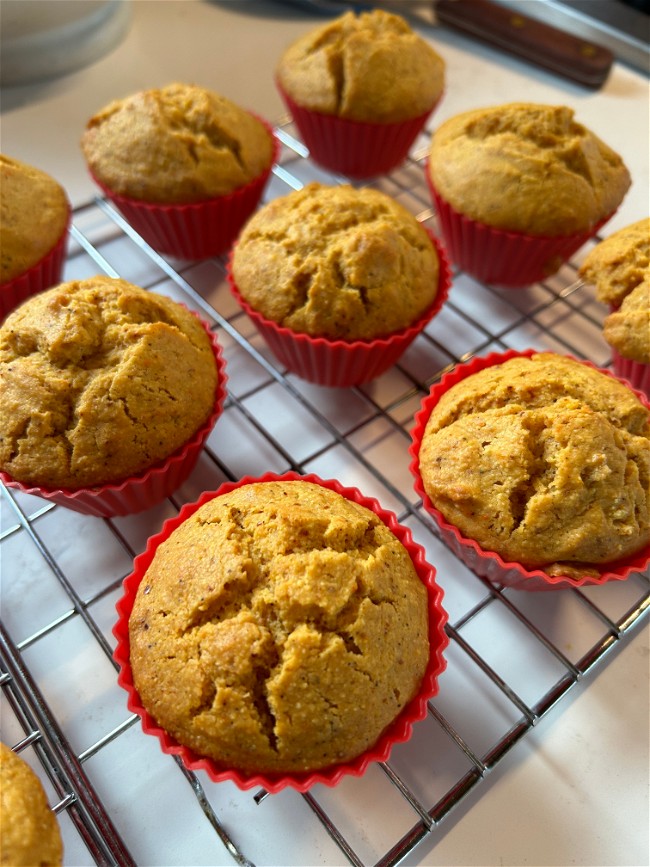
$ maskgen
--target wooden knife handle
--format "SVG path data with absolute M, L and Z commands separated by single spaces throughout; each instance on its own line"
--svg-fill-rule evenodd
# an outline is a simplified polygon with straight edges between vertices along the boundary
M 442 22 L 531 62 L 591 88 L 598 88 L 605 82 L 614 59 L 613 55 L 608 49 L 558 29 L 489 0 L 435 0 L 434 7 L 437 18 Z

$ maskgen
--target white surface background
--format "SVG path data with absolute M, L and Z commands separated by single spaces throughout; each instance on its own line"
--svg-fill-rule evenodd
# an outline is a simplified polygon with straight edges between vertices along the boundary
M 406 860 L 409 865 L 647 865 L 649 861 L 648 820 L 649 707 L 648 688 L 648 628 L 636 633 L 626 648 L 578 686 L 499 766 L 445 822 L 434 849 L 425 842 Z M 48 171 L 64 185 L 74 205 L 88 200 L 95 192 L 84 168 L 78 142 L 87 118 L 113 98 L 175 80 L 194 82 L 214 89 L 275 122 L 285 111 L 273 84 L 273 66 L 285 45 L 320 20 L 293 8 L 269 2 L 178 0 L 133 0 L 129 33 L 117 48 L 79 72 L 42 83 L 5 89 L 2 93 L 2 151 Z M 422 30 L 447 62 L 447 90 L 434 122 L 468 108 L 511 101 L 555 102 L 574 106 L 578 118 L 622 154 L 635 182 L 607 233 L 648 215 L 649 109 L 647 79 L 618 64 L 602 91 L 589 92 L 446 30 L 426 28 Z

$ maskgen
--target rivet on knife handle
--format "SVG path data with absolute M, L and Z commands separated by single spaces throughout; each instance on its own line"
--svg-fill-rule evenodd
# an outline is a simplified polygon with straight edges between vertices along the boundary
M 591 88 L 598 88 L 605 82 L 614 59 L 613 54 L 608 49 L 558 29 L 489 0 L 434 0 L 435 13 L 439 21 L 471 35 L 544 68 Z

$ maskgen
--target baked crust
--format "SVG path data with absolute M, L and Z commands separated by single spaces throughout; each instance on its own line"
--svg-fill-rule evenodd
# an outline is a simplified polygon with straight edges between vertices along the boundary
M 222 765 L 250 773 L 306 771 L 349 760 L 369 748 L 417 692 L 429 659 L 427 594 L 406 549 L 373 512 L 320 485 L 300 480 L 251 483 L 208 501 L 173 532 L 158 549 L 140 585 L 130 619 L 130 655 L 134 684 L 145 707 L 161 726 L 177 740 Z
M 94 176 L 114 193 L 142 201 L 163 204 L 182 204 L 201 201 L 229 193 L 254 179 L 270 166 L 273 154 L 273 140 L 262 122 L 251 114 L 220 95 L 199 86 L 172 83 L 162 88 L 145 90 L 112 102 L 91 118 L 82 137 L 81 146 L 88 166 Z
M 2 831 L 0 835 L 0 864 L 10 867 L 60 867 L 63 862 L 63 846 L 60 831 L 55 815 L 50 809 L 42 784 L 30 766 L 8 747 L 0 742 L 0 824 Z
M 10 314 L 0 328 L 0 468 L 19 482 L 47 487 L 80 488 L 118 481 L 161 461 L 185 443 L 208 418 L 213 409 L 217 380 L 216 364 L 211 343 L 199 319 L 173 300 L 117 279 L 99 276 L 82 281 L 65 283 L 33 297 Z
M 63 187 L 45 172 L 12 158 L 0 154 L 0 284 L 8 282 L 19 276 L 41 260 L 59 241 L 66 229 L 69 215 L 69 203 Z
M 444 88 L 444 61 L 427 42 L 417 35 L 400 16 L 379 9 L 357 15 L 349 11 L 328 24 L 316 28 L 298 39 L 284 51 L 277 68 L 277 77 L 282 87 L 297 104 L 310 110 L 358 121 L 385 123 L 401 121 L 420 116 L 434 107 Z
M 541 236 L 562 236 L 590 230 L 616 210 L 630 185 L 630 175 L 620 156 L 586 128 L 574 120 L 574 112 L 568 107 L 519 103 L 513 103 L 470 111 L 452 117 L 435 130 L 430 145 L 429 171 L 434 188 L 454 209 L 469 218 L 500 229 Z
M 546 352 L 527 358 L 516 358 L 473 374 L 452 387 L 434 408 L 423 434 L 419 457 L 421 477 L 429 498 L 450 523 L 485 549 L 528 567 L 547 567 L 564 574 L 564 564 L 598 567 L 634 553 L 650 543 L 650 413 L 631 390 L 608 375 L 573 360 Z
M 254 215 L 244 229 L 234 249 L 232 272 L 239 291 L 252 307 L 266 317 L 294 331 L 336 339 L 368 339 L 383 336 L 410 325 L 433 304 L 438 288 L 439 264 L 436 250 L 427 232 L 403 206 L 381 192 L 367 188 L 357 189 L 348 185 L 329 187 L 314 183 L 267 204 Z

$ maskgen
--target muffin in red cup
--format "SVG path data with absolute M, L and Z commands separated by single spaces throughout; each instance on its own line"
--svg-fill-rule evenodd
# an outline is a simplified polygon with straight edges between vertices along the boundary
M 178 755 L 189 770 L 204 770 L 213 781 L 230 780 L 243 789 L 260 785 L 273 794 L 288 786 L 304 793 L 317 782 L 333 786 L 345 775 L 361 775 L 371 762 L 386 760 L 394 744 L 408 740 L 414 723 L 423 718 L 444 666 L 446 615 L 441 605 L 442 593 L 421 548 L 393 514 L 357 490 L 312 475 L 268 474 L 256 479 L 248 477 L 206 493 L 167 522 L 136 559 L 117 608 L 115 661 L 120 665 L 119 683 L 128 691 L 128 708 L 140 716 L 144 731 L 157 737 L 164 752 Z
M 183 305 L 118 279 L 99 276 L 85 280 L 61 284 L 29 299 L 9 315 L 0 328 L 0 376 L 3 398 L 0 408 L 0 479 L 8 486 L 86 514 L 102 517 L 131 514 L 149 508 L 171 494 L 188 476 L 224 405 L 226 377 L 220 345 L 206 323 Z
M 276 85 L 314 161 L 328 169 L 355 178 L 365 178 L 388 172 L 401 164 L 443 94 L 445 63 L 427 42 L 414 32 L 403 18 L 379 9 L 358 14 L 347 12 L 333 21 L 312 30 L 290 45 L 281 56 L 276 72 Z
M 81 146 L 90 174 L 108 199 L 113 202 L 133 228 L 157 251 L 179 258 L 196 260 L 223 254 L 231 246 L 241 227 L 258 206 L 279 150 L 279 145 L 268 123 L 218 94 L 198 86 L 173 83 L 159 89 L 146 90 L 112 102 L 89 120 L 82 138 Z
M 593 248 L 582 263 L 579 273 L 585 281 L 595 286 L 598 300 L 610 306 L 610 312 L 603 322 L 603 336 L 612 349 L 613 370 L 619 376 L 628 380 L 632 385 L 650 396 L 650 218 L 645 218 L 614 233 Z
M 0 320 L 28 297 L 60 282 L 67 249 L 68 230 L 71 217 L 71 209 L 65 190 L 55 179 L 37 168 L 0 154 Z
M 451 117 L 433 132 L 426 169 L 426 177 L 439 218 L 442 236 L 452 261 L 477 279 L 506 287 L 522 287 L 551 276 L 616 212 L 630 185 L 630 175 L 620 156 L 576 120 L 570 107 L 515 103 L 470 111 Z
M 425 509 L 435 519 L 447 544 L 465 564 L 479 575 L 501 585 L 527 590 L 550 590 L 621 580 L 650 566 L 650 405 L 643 395 L 607 371 L 572 357 L 532 351 L 496 353 L 458 365 L 431 389 L 415 419 L 410 450 L 415 486 Z
M 227 268 L 232 291 L 280 361 L 291 371 L 308 380 L 322 385 L 346 387 L 369 381 L 387 370 L 440 310 L 448 295 L 452 276 L 442 248 L 410 212 L 386 194 L 369 188 L 357 189 L 348 185 L 330 187 L 314 183 L 268 203 L 249 220 L 233 249 Z

